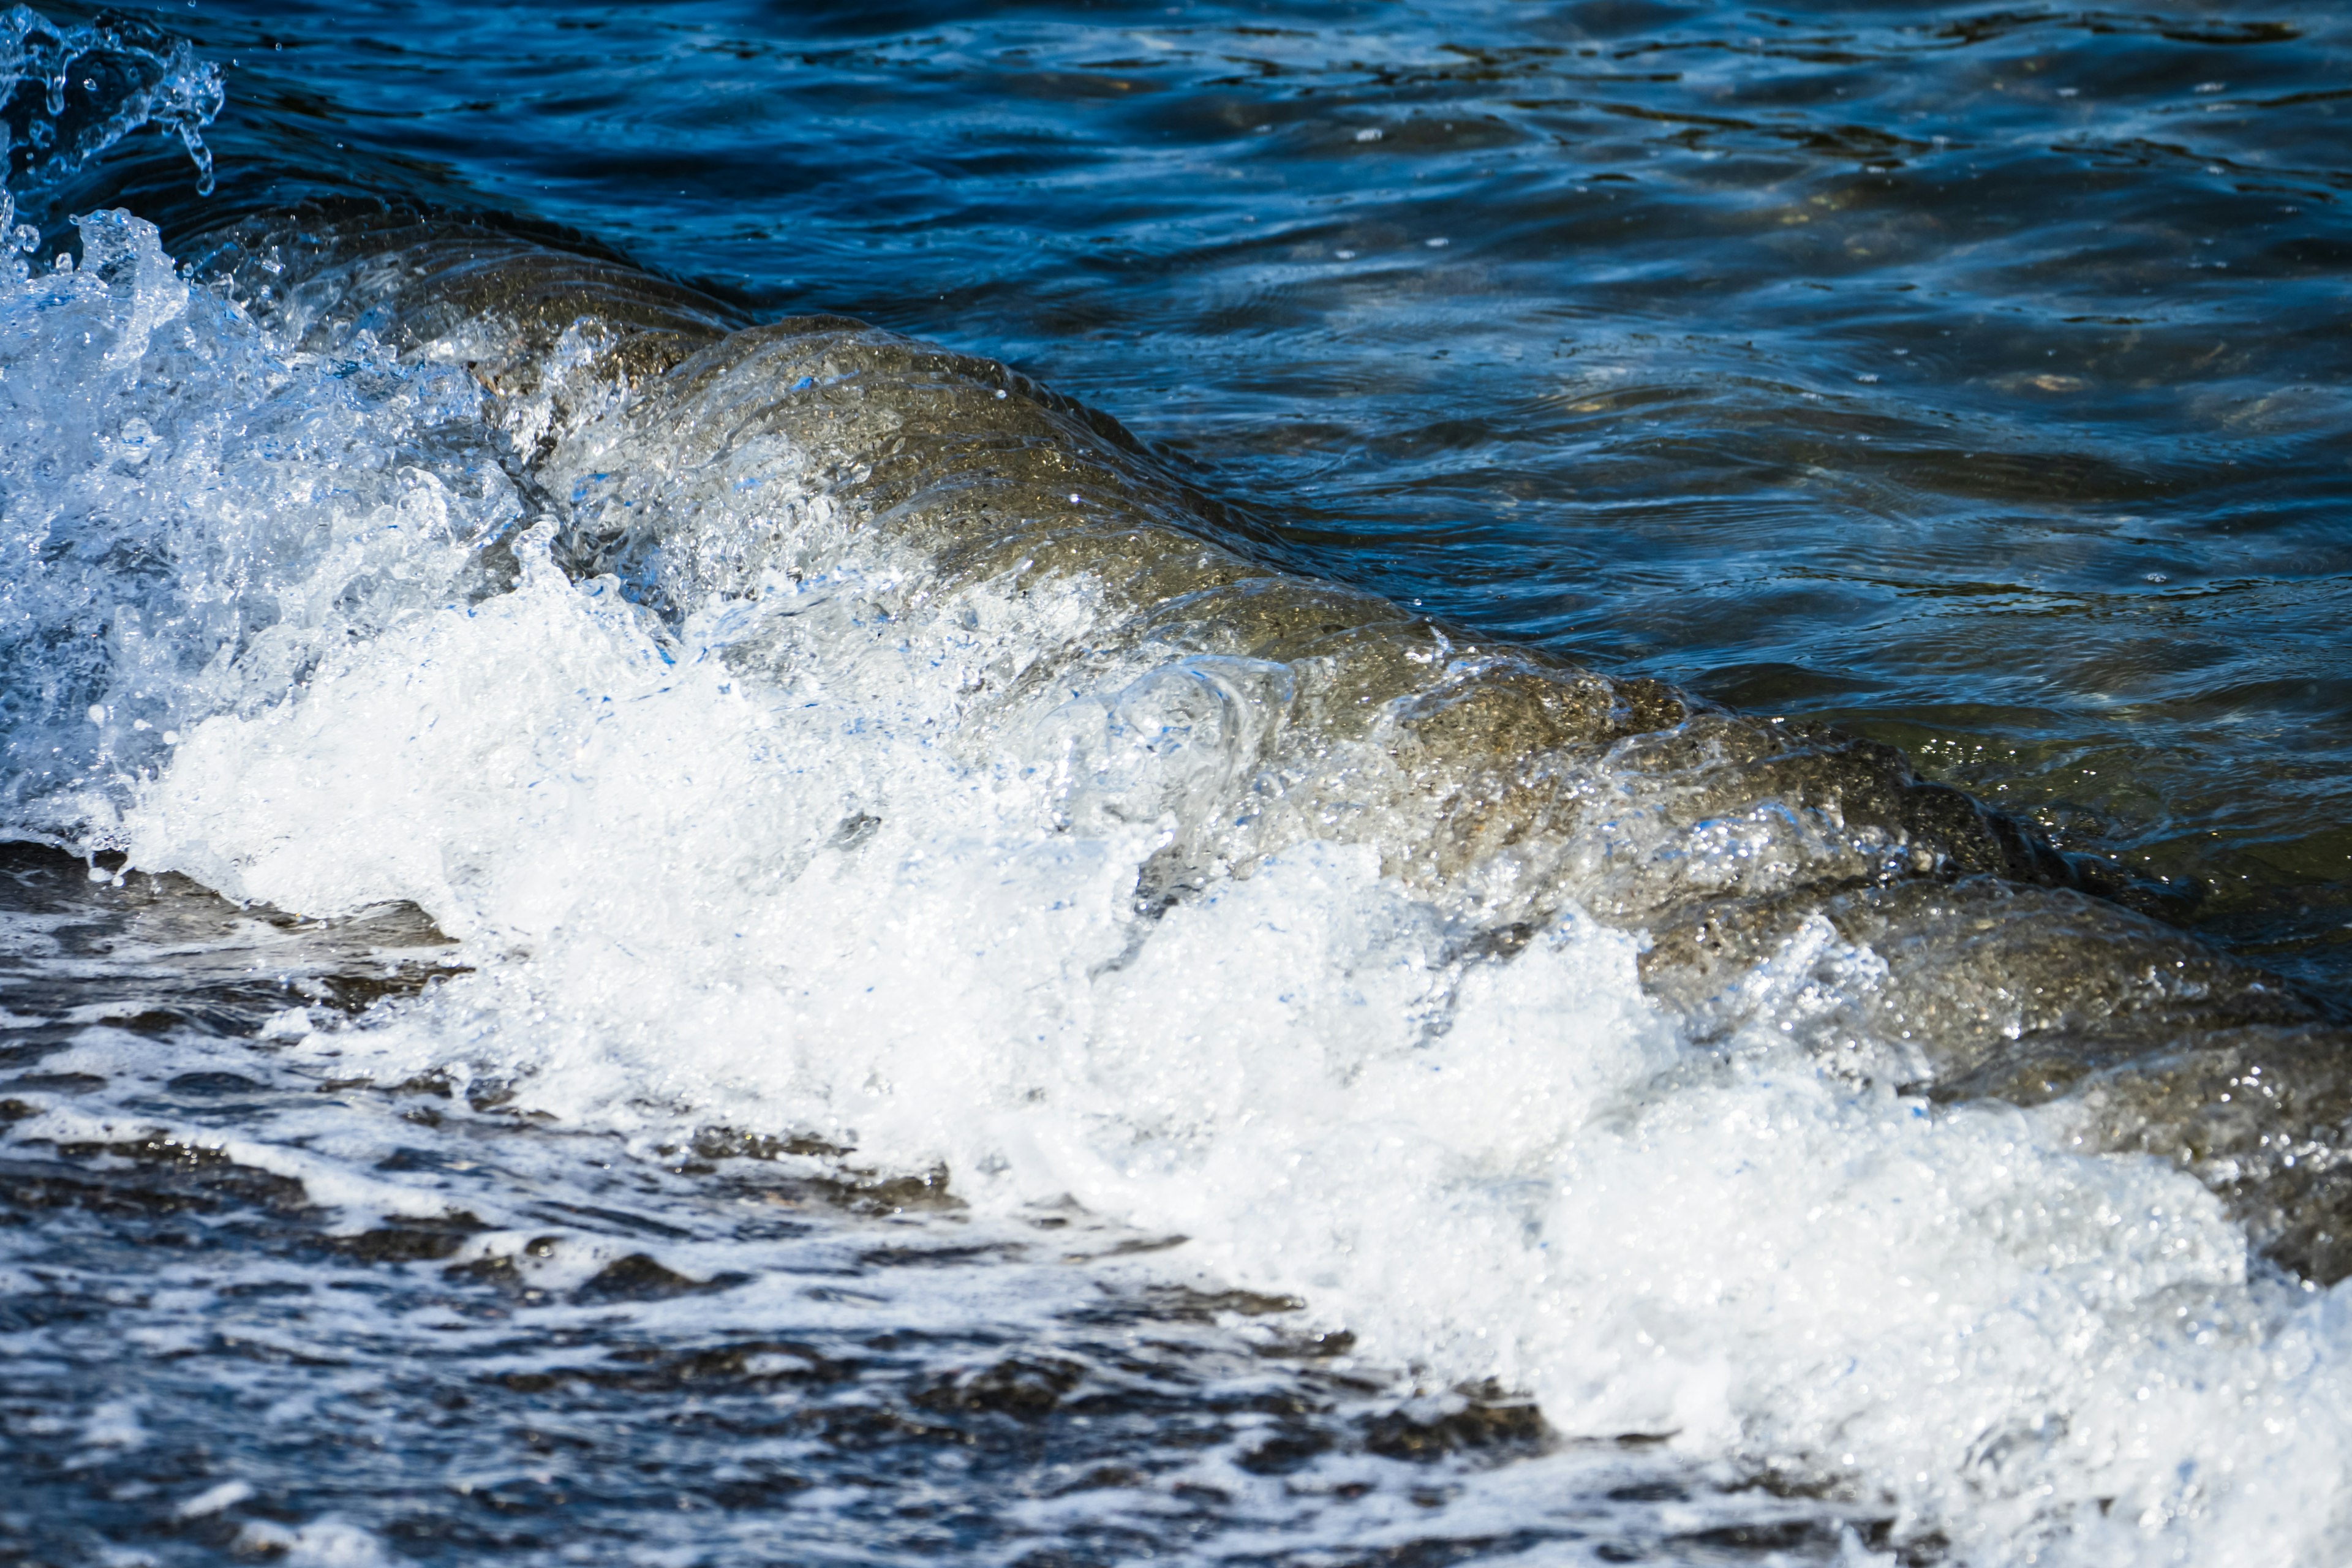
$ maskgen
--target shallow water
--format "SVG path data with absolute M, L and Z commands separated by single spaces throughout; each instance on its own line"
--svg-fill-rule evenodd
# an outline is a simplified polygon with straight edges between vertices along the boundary
M 1523 1479 L 1496 1489 L 1496 1463 L 1539 1454 L 1539 1425 L 1523 1402 L 1397 1398 L 1329 1343 L 1251 1328 L 1293 1302 L 1166 1286 L 1125 1262 L 1155 1244 L 1066 1212 L 981 1224 L 921 1180 L 856 1179 L 809 1152 L 717 1131 L 664 1149 L 544 1130 L 440 1076 L 383 1089 L 295 1066 L 242 1041 L 290 1002 L 352 1008 L 436 973 L 436 932 L 394 920 L 319 931 L 242 913 L 175 878 L 93 889 L 70 858 L 19 848 L 0 888 L 11 1002 L 58 1019 L 46 1029 L 14 1015 L 1 1046 L 14 1067 L 0 1113 L 24 1121 L 29 1096 L 81 1111 L 83 1134 L 9 1151 L 5 1199 L 12 1225 L 0 1308 L 11 1350 L 3 1528 L 19 1562 L 116 1561 L 126 1549 L 184 1562 L 292 1551 L 296 1560 L 501 1559 L 887 1561 L 906 1552 L 1017 1553 L 1044 1536 L 1087 1561 L 1216 1542 L 1244 1559 L 1303 1534 L 1376 1542 L 1444 1510 L 1525 1540 L 1595 1538 L 1636 1552 L 1662 1531 L 1737 1543 L 1743 1531 L 1818 1544 L 1821 1513 L 1754 1491 L 1721 1498 L 1687 1462 L 1613 1445 L 1549 1458 L 1556 1498 Z M 338 1222 L 331 1198 L 385 1214 L 367 1229 Z M 320 1173 L 362 1146 L 374 1158 L 327 1186 Z M 1313 1485 L 1284 1502 L 1278 1479 L 1313 1464 Z M 133 1119 L 163 1119 L 166 1136 L 121 1137 Z M 1658 1499 L 1688 1500 L 1663 1525 Z
M 204 279 L 225 224 L 362 194 L 562 226 L 709 291 L 708 321 L 834 310 L 1013 364 L 1123 421 L 1178 476 L 1228 503 L 1211 531 L 1247 556 L 1372 591 L 1484 637 L 1885 739 L 2112 873 L 2093 881 L 2301 984 L 2275 1013 L 2132 1024 L 2131 1048 L 2274 1050 L 2218 1096 L 2278 1100 L 2278 1068 L 2339 1051 L 2347 922 L 2341 604 L 2344 23 L 2317 5 L 2242 16 L 1627 5 L 856 12 L 205 5 L 160 14 L 61 97 L 68 167 L 38 168 L 37 87 L 7 105 L 24 213 L 87 265 L 9 281 L 0 507 L 37 564 L 7 579 L 9 826 L 130 852 L 120 883 L 33 847 L 7 864 L 9 1432 L 0 1543 L 36 1562 L 284 1552 L 289 1560 L 1205 1562 L 2331 1562 L 2352 1530 L 2345 1296 L 2248 1253 L 2240 1168 L 2337 1169 L 2334 1077 L 2294 1079 L 2260 1150 L 2097 1132 L 2107 1100 L 1939 1104 L 1897 1004 L 1921 950 L 2005 984 L 1993 942 L 1804 924 L 1696 1010 L 1577 904 L 1610 889 L 1564 827 L 1414 880 L 1409 809 L 1343 801 L 1372 826 L 1164 849 L 1236 784 L 1234 715 L 1280 708 L 1318 760 L 1354 744 L 1315 709 L 1319 658 L 1199 645 L 1172 664 L 1125 631 L 1116 575 L 943 569 L 924 535 L 837 526 L 864 480 L 817 474 L 810 424 L 728 425 L 768 393 L 723 366 L 678 395 L 598 391 L 595 333 L 567 338 L 540 394 L 488 370 L 497 334 L 417 325 L 348 276 L 264 296 L 301 246 L 247 253 L 234 294 L 184 286 L 138 225 L 63 219 L 120 201 Z M 1769 801 L 1648 854 L 1736 888 L 1784 843 Z M 843 348 L 843 365 L 772 388 L 901 387 Z M 1947 924 L 2000 921 L 1961 885 Z

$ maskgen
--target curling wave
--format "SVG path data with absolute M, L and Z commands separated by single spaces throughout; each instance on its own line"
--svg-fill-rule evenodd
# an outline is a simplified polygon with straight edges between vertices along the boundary
M 754 326 L 674 284 L 476 225 L 310 214 L 217 237 L 194 287 L 127 214 L 87 219 L 79 268 L 17 269 L 5 287 L 5 656 L 38 674 L 5 714 L 10 826 L 307 914 L 413 900 L 458 943 L 472 970 L 299 1047 L 381 1073 L 493 1076 L 546 1114 L 657 1137 L 703 1120 L 811 1133 L 907 1169 L 943 1163 L 968 1202 L 1007 1208 L 1063 1198 L 1192 1240 L 1169 1266 L 1299 1294 L 1392 1364 L 1527 1388 L 1562 1434 L 1664 1436 L 1691 1454 L 1900 1509 L 1899 1537 L 1975 1561 L 2325 1561 L 2346 1541 L 2345 1370 L 2341 1034 L 2303 997 L 2175 931 L 1885 746 L 1717 710 L 1656 683 L 1572 668 L 1265 564 L 1219 510 L 1112 424 L 1001 367 L 830 317 Z

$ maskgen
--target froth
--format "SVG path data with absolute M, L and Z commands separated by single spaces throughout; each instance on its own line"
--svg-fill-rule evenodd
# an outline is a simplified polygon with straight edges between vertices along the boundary
M 418 602 L 463 594 L 481 546 L 516 515 L 512 487 L 481 446 L 476 387 L 457 371 L 394 371 L 361 342 L 339 358 L 278 352 L 232 306 L 180 278 L 150 226 L 117 211 L 82 219 L 83 258 L 0 280 L 9 296 L 0 344 L 0 483 L 12 568 L 0 590 L 0 655 L 12 672 L 0 735 L 6 768 L 0 793 L 16 830 L 111 847 L 119 808 L 167 757 L 174 738 L 207 713 L 278 704 L 299 685 L 322 650 L 362 638 Z
M 1973 1562 L 2323 1562 L 2345 1548 L 2347 1299 L 2249 1268 L 2244 1236 L 2198 1182 L 2156 1161 L 2082 1153 L 2061 1110 L 1935 1106 L 1892 1091 L 1899 1061 L 1829 1068 L 1773 1008 L 1697 1037 L 1643 992 L 1639 938 L 1561 906 L 1506 942 L 1359 837 L 1299 832 L 1237 873 L 1195 855 L 1180 898 L 1137 896 L 1268 740 L 1258 715 L 1285 710 L 1279 662 L 1214 648 L 1130 646 L 1102 660 L 1065 658 L 1117 614 L 1115 585 L 1074 574 L 1050 595 L 1002 573 L 942 582 L 887 535 L 835 532 L 823 553 L 752 560 L 654 616 L 618 576 L 567 577 L 546 523 L 485 548 L 519 503 L 454 429 L 474 406 L 450 373 L 367 359 L 341 375 L 177 280 L 141 225 L 110 219 L 82 271 L 9 284 L 9 396 L 49 423 L 13 439 L 8 493 L 38 496 L 52 539 L 133 542 L 152 563 L 114 589 L 66 565 L 14 577 L 19 657 L 59 675 L 9 742 L 75 757 L 71 795 L 28 788 L 11 808 L 47 832 L 80 810 L 149 868 L 180 869 L 231 895 L 323 915 L 411 899 L 460 942 L 472 971 L 301 1047 L 396 1074 L 436 1066 L 509 1079 L 525 1106 L 653 1138 L 701 1119 L 824 1134 L 876 1163 L 948 1169 L 967 1202 L 1003 1211 L 1066 1198 L 1187 1242 L 1166 1268 L 1301 1295 L 1376 1361 L 1438 1384 L 1492 1375 L 1533 1391 L 1565 1435 L 1654 1436 L 1793 1486 L 1897 1505 L 1904 1535 Z M 1821 984 L 1840 943 L 1804 928 L 1784 967 Z M 642 426 L 611 490 L 665 477 Z M 121 726 L 136 716 L 179 737 L 131 757 Z M 119 444 L 136 417 L 158 447 L 129 468 Z M 1844 984 L 1868 986 L 1872 955 L 1847 948 Z

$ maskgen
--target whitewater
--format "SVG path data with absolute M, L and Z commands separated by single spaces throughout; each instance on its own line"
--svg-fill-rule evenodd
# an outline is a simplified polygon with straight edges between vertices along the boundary
M 1095 1237 L 1068 1258 L 969 1268 L 913 1300 L 933 1327 L 993 1313 L 1036 1323 L 1094 1289 L 1056 1279 L 1102 1258 L 1129 1290 L 1193 1290 L 1248 1331 L 1327 1349 L 1366 1390 L 1432 1420 L 1531 1404 L 1541 1436 L 1456 1506 L 1480 1531 L 1634 1460 L 1831 1522 L 1814 1554 L 1847 1563 L 2325 1564 L 2352 1550 L 2352 1304 L 2334 1230 L 2338 1034 L 2285 987 L 2137 911 L 2000 816 L 1918 780 L 1897 753 L 1500 645 L 1294 570 L 1113 424 L 1007 369 L 828 317 L 752 325 L 688 289 L 481 226 L 316 215 L 247 224 L 174 258 L 148 221 L 117 209 L 78 217 L 80 255 L 0 263 L 0 806 L 9 837 L 70 852 L 101 888 L 196 884 L 236 919 L 402 953 L 379 997 L 281 996 L 215 1040 L 153 1037 L 86 1010 L 6 1094 L 8 1152 L 171 1150 L 271 1179 L 341 1237 L 445 1226 L 432 1265 L 533 1279 L 550 1314 L 632 1258 L 677 1320 L 753 1325 L 782 1299 L 730 1284 L 811 1241 L 538 1243 L 520 1200 L 453 1165 L 392 1159 L 422 1133 L 375 1102 L 319 1096 L 226 1122 L 154 1097 L 192 1067 L 363 1094 L 425 1084 L 483 1139 L 579 1138 L 528 1158 L 559 1183 L 696 1150 L 884 1204 L 926 1237 Z M 1281 1525 L 1169 1552 L 1307 1560 L 1410 1539 L 1412 1510 L 1350 1514 L 1337 1490 L 1368 1461 L 1337 1449 L 1252 1465 L 1247 1443 L 1204 1465 Z M 394 1552 L 352 1523 L 246 1524 L 239 1549 L 359 1563 Z M 1039 1508 L 1030 1529 L 1155 1507 L 1139 1481 Z M 1614 1561 L 1555 1539 L 1509 1560 Z

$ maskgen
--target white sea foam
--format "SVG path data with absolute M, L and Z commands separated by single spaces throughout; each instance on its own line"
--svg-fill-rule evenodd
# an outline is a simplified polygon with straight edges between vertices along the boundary
M 178 276 L 150 226 L 116 212 L 83 219 L 80 266 L 0 271 L 8 308 L 0 318 L 0 535 L 11 564 L 0 585 L 0 661 L 9 671 L 0 737 L 0 800 L 17 831 L 109 844 L 117 809 L 201 715 L 281 701 L 323 649 L 350 643 L 417 603 L 456 593 L 481 540 L 516 515 L 511 486 L 478 443 L 476 388 L 457 371 L 393 372 L 359 352 L 342 363 L 278 352 L 234 310 Z
M 1464 959 L 1444 918 L 1382 877 L 1373 850 L 1311 843 L 1152 917 L 1135 908 L 1138 868 L 1162 840 L 1177 751 L 1150 751 L 1094 775 L 1129 808 L 1077 812 L 1030 729 L 961 730 L 958 672 L 993 650 L 1084 632 L 1084 594 L 1042 607 L 978 589 L 891 618 L 874 612 L 895 567 L 887 553 L 696 608 L 674 628 L 550 563 L 543 526 L 519 536 L 511 587 L 478 571 L 481 542 L 518 512 L 511 491 L 447 431 L 471 406 L 446 371 L 308 362 L 171 272 L 144 225 L 98 221 L 84 270 L 3 283 L 10 659 L 55 693 L 10 714 L 11 808 L 20 827 L 108 834 L 143 868 L 180 869 L 232 896 L 320 914 L 413 899 L 461 942 L 472 972 L 301 1047 L 393 1074 L 435 1066 L 511 1080 L 525 1106 L 650 1137 L 696 1120 L 827 1134 L 897 1167 L 945 1163 L 969 1202 L 1002 1211 L 1058 1197 L 1190 1241 L 1165 1267 L 1302 1296 L 1378 1360 L 1436 1383 L 1491 1375 L 1532 1390 L 1564 1433 L 1664 1436 L 1686 1453 L 1886 1498 L 1969 1562 L 2326 1563 L 2352 1552 L 2352 1294 L 2304 1291 L 2249 1266 L 2243 1237 L 2198 1183 L 2154 1162 L 2074 1153 L 2063 1111 L 1935 1108 L 1835 1076 L 1769 1026 L 1701 1049 L 1640 994 L 1632 940 L 1570 916 L 1506 961 Z M 59 758 L 39 788 L 15 784 L 44 754 Z

